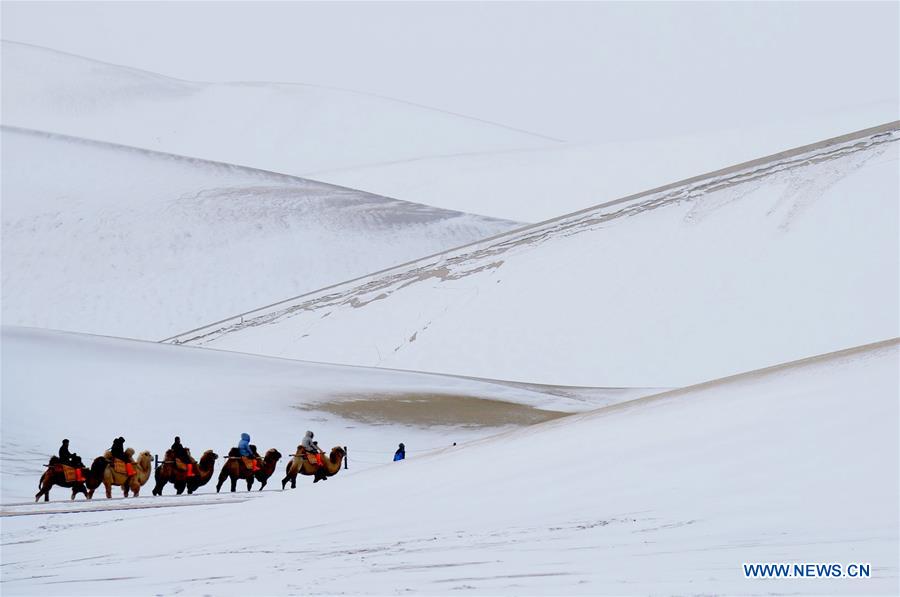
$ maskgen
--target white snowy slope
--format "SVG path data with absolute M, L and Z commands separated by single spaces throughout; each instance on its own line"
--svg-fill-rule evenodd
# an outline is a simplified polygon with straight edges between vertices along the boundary
M 299 175 L 307 171 L 364 166 L 373 163 L 464 153 L 542 146 L 557 143 L 546 137 L 397 100 L 357 92 L 304 85 L 269 83 L 204 83 L 183 81 L 122 66 L 108 64 L 36 46 L 4 41 L 2 45 L 2 124 L 42 130 Z
M 210 321 L 454 247 L 517 227 L 515 223 L 429 207 L 269 172 L 3 126 L 2 197 L 3 323 L 80 331 L 157 340 Z
M 593 144 L 559 144 L 546 147 L 389 162 L 358 168 L 303 172 L 307 177 L 440 207 L 529 222 L 537 222 L 704 172 L 708 172 L 793 147 L 797 147 L 900 118 L 897 102 L 884 102 L 815 114 L 794 121 L 757 124 L 749 123 L 737 128 L 697 133 L 689 136 L 624 139 Z
M 333 287 L 177 336 L 173 341 L 260 354 L 555 384 L 675 387 L 898 335 L 899 216 L 898 123 L 891 123 L 663 187 L 516 231 L 373 276 Z
M 3 593 L 12 595 L 277 594 L 449 594 L 459 592 L 498 595 L 579 594 L 801 594 L 894 595 L 898 593 L 898 373 L 898 341 L 892 340 L 646 398 L 469 443 L 441 452 L 286 492 L 268 492 L 242 503 L 208 504 L 201 495 L 181 498 L 179 508 L 4 517 L 2 529 Z M 745 579 L 742 564 L 756 562 L 821 563 L 870 564 L 871 578 Z M 225 414 L 211 409 L 210 419 Z
M 246 430 L 262 451 L 274 446 L 283 454 L 292 454 L 307 428 L 315 431 L 323 446 L 348 446 L 351 474 L 377 463 L 389 462 L 399 442 L 405 442 L 411 459 L 429 450 L 516 426 L 647 395 L 654 390 L 634 388 L 523 388 L 497 381 L 468 379 L 407 372 L 337 366 L 71 333 L 4 326 L 2 333 L 2 448 L 0 452 L 0 498 L 4 504 L 33 500 L 42 467 L 64 437 L 70 439 L 73 450 L 90 460 L 99 455 L 121 434 L 137 452 L 146 449 L 161 456 L 177 434 L 197 457 L 207 448 L 224 456 Z M 68 501 L 69 491 L 57 488 L 50 498 Z M 283 465 L 271 485 L 280 489 Z M 201 493 L 215 491 L 210 484 Z

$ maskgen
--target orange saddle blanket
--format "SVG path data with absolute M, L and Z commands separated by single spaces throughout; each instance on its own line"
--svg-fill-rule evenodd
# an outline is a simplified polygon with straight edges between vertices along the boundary
M 113 458 L 113 467 L 115 472 L 120 474 L 124 474 L 128 476 L 133 476 L 135 473 L 134 467 L 132 463 L 121 460 L 117 458 Z
M 70 483 L 75 482 L 84 482 L 85 480 L 82 468 L 78 468 L 65 465 L 61 465 L 62 470 L 65 477 L 66 482 Z
M 324 465 L 323 458 L 321 453 L 314 454 L 312 453 L 306 452 L 305 455 L 309 463 L 314 464 L 320 467 Z
M 175 462 L 176 466 L 176 470 L 181 473 L 186 477 L 193 477 L 197 475 L 197 468 L 193 463 L 189 462 L 184 462 L 180 459 L 176 459 Z
M 260 468 L 258 460 L 256 458 L 248 457 L 241 457 L 244 465 L 252 472 L 256 472 Z

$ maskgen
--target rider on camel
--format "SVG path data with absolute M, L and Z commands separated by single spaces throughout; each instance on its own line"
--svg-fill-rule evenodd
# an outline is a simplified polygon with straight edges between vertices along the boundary
M 72 459 L 72 455 L 69 451 L 69 440 L 64 438 L 58 452 L 59 460 L 60 464 L 71 466 Z

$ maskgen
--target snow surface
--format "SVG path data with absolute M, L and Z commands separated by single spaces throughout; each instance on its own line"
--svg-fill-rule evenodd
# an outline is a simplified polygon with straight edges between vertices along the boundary
M 270 83 L 194 83 L 15 42 L 3 42 L 3 123 L 277 171 L 434 206 L 518 221 L 536 222 L 704 172 L 900 118 L 896 101 L 810 111 L 806 117 L 785 122 L 747 122 L 726 130 L 709 130 L 689 136 L 656 135 L 594 144 L 567 143 L 412 104 L 356 92 L 311 86 Z
M 377 164 L 366 167 L 303 173 L 308 177 L 440 207 L 529 222 L 537 222 L 675 181 L 830 137 L 900 119 L 898 102 L 884 102 L 833 111 L 786 122 L 759 124 L 744 123 L 741 127 L 676 137 L 657 136 L 594 144 L 557 144 L 549 147 L 409 160 Z
M 215 502 L 203 496 L 131 500 L 135 504 L 178 504 L 182 507 L 16 516 L 16 506 L 5 506 L 2 530 L 3 593 L 20 595 L 267 594 L 446 594 L 460 592 L 499 595 L 574 594 L 898 594 L 898 554 L 898 342 L 894 340 L 629 402 L 394 463 L 285 492 L 267 491 L 239 503 Z M 134 382 L 125 375 L 110 377 L 108 391 L 124 397 L 121 410 L 87 408 L 78 420 L 79 440 L 118 433 L 123 427 L 108 428 L 113 418 L 130 416 L 130 433 L 149 433 L 148 410 L 179 408 L 136 396 L 137 409 L 129 409 Z M 742 562 L 870 562 L 872 579 L 744 579 Z M 235 401 L 220 400 L 189 428 L 218 426 L 219 444 L 252 422 L 253 433 L 267 435 L 287 424 L 274 409 L 234 426 Z M 203 358 L 231 378 L 227 356 L 179 347 L 136 345 L 126 351 L 97 339 L 125 361 L 166 354 L 192 355 L 182 367 L 183 380 Z M 42 366 L 43 348 L 52 349 L 44 364 L 52 370 L 65 363 L 66 339 L 13 330 L 13 353 L 21 351 L 33 368 Z M 45 416 L 19 418 L 10 426 L 4 409 L 4 429 L 17 429 L 21 436 L 55 438 L 61 424 Z M 15 402 L 32 404 L 30 412 L 66 403 L 63 394 L 50 393 Z M 17 391 L 46 387 L 40 376 L 22 374 L 11 382 Z M 86 340 L 75 338 L 68 350 L 82 349 Z M 86 371 L 78 381 L 99 384 Z M 177 432 L 171 415 L 166 438 Z M 272 367 L 276 361 L 257 359 L 260 367 Z M 389 385 L 391 372 L 380 378 Z
M 279 174 L 38 132 L 2 128 L 3 323 L 16 324 L 158 340 L 211 321 L 484 238 L 518 226 L 510 222 L 433 208 Z
M 405 442 L 410 458 L 433 448 L 494 433 L 515 424 L 461 424 L 451 419 L 423 425 L 394 420 L 387 416 L 380 420 L 350 419 L 332 415 L 326 405 L 366 399 L 407 401 L 414 396 L 433 395 L 507 402 L 529 409 L 576 412 L 653 393 L 648 389 L 525 388 L 503 382 L 301 362 L 227 352 L 54 331 L 3 326 L 2 339 L 2 405 L 3 437 L 0 467 L 3 503 L 33 500 L 40 471 L 65 437 L 71 440 L 71 449 L 90 460 L 104 452 L 119 434 L 138 452 L 146 449 L 161 456 L 177 434 L 198 458 L 208 448 L 224 456 L 246 430 L 262 452 L 274 446 L 283 454 L 292 454 L 307 429 L 314 430 L 323 447 L 349 446 L 351 473 L 390 460 L 399 442 Z M 50 498 L 68 500 L 69 491 L 56 488 Z M 284 469 L 281 465 L 271 487 L 279 487 Z M 215 491 L 209 484 L 201 492 Z
M 328 289 L 178 336 L 175 341 L 260 354 L 554 384 L 606 386 L 675 387 L 900 335 L 897 306 L 900 302 L 898 232 L 898 123 L 802 148 L 579 212 L 373 276 Z
M 351 91 L 295 84 L 261 83 L 204 83 L 183 81 L 127 67 L 108 64 L 31 45 L 4 41 L 2 45 L 2 124 L 47 131 L 298 175 L 306 171 L 364 166 L 368 164 L 452 154 L 542 146 L 556 142 L 542 136 L 393 99 Z

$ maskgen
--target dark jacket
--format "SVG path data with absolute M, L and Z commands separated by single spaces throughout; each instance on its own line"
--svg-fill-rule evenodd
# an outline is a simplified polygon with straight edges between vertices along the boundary
M 71 453 L 69 452 L 67 444 L 62 444 L 59 449 L 58 455 L 61 464 L 70 465 L 72 458 Z
M 190 458 L 188 455 L 187 451 L 181 443 L 180 441 L 176 441 L 176 442 L 172 444 L 171 449 L 173 450 L 175 458 L 176 458 L 184 462 L 189 462 Z
M 127 460 L 124 450 L 124 445 L 125 441 L 123 437 L 119 437 L 114 440 L 110 451 L 113 458 L 117 458 L 121 460 Z
M 395 453 L 393 459 L 393 461 L 399 461 L 405 459 L 405 448 L 398 448 L 398 449 Z

